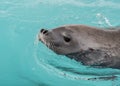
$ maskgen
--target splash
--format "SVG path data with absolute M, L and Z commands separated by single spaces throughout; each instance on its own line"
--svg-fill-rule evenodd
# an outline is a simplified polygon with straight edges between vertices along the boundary
M 97 13 L 96 16 L 98 19 L 98 24 L 101 26 L 106 26 L 106 25 L 110 27 L 113 26 L 110 22 L 109 19 L 100 13 Z

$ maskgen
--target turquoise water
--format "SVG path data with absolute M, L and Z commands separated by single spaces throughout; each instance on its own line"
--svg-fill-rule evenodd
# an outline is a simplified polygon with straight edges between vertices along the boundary
M 0 0 L 0 86 L 120 86 L 120 70 L 116 69 L 104 68 L 95 68 L 84 66 L 79 63 L 64 56 L 57 55 L 37 40 L 37 35 L 39 32 L 40 28 L 45 28 L 50 29 L 66 24 L 84 24 L 88 25 L 101 27 L 118 26 L 120 25 L 120 0 Z M 110 75 L 118 76 L 114 79 L 105 80 L 103 79 L 98 79 L 100 77 L 112 76 Z

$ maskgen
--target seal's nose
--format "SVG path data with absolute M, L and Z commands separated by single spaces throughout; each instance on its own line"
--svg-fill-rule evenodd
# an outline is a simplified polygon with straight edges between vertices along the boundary
M 44 34 L 47 34 L 48 32 L 48 30 L 42 29 L 39 31 Z

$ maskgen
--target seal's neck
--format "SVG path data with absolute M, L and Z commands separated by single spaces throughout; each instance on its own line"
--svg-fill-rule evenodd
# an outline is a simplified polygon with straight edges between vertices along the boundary
M 93 66 L 97 66 L 108 67 L 111 62 L 112 58 L 111 60 L 111 56 L 104 52 L 100 50 L 93 50 L 89 49 L 89 50 L 81 52 L 78 52 L 66 55 L 68 57 L 82 63 L 84 65 Z

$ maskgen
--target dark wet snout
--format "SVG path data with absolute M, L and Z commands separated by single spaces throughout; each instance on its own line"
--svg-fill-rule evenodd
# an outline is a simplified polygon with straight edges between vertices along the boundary
M 49 31 L 45 29 L 41 29 L 40 32 L 41 33 L 45 35 L 47 35 Z

